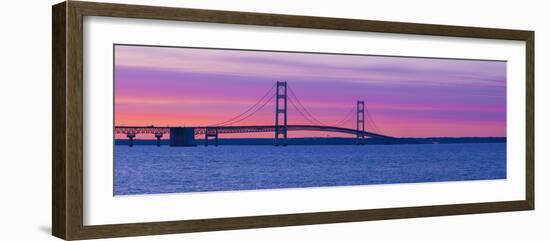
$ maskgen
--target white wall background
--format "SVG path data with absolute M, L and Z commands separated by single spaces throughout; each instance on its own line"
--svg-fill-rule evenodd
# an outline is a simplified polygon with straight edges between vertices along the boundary
M 361 1 L 344 0 L 332 1 L 308 0 L 282 0 L 274 1 L 250 0 L 218 1 L 214 0 L 184 1 L 167 0 L 163 1 L 130 0 L 121 2 L 159 4 L 171 6 L 292 14 L 429 23 L 536 30 L 536 36 L 536 186 L 536 210 L 528 212 L 502 213 L 384 221 L 277 228 L 126 238 L 119 240 L 186 240 L 190 241 L 209 240 L 278 240 L 430 240 L 549 240 L 548 224 L 550 220 L 550 173 L 548 141 L 544 140 L 544 134 L 549 134 L 550 110 L 544 103 L 550 102 L 550 97 L 544 93 L 549 87 L 550 70 L 545 67 L 550 65 L 550 28 L 547 23 L 550 19 L 545 1 L 528 0 L 508 2 L 493 0 L 482 1 L 474 0 L 448 1 L 426 0 L 409 1 L 405 0 Z M 35 0 L 31 1 L 10 1 L 3 4 L 0 14 L 0 123 L 2 130 L 0 146 L 0 240 L 57 240 L 49 234 L 51 229 L 51 65 L 51 5 L 58 1 Z M 34 148 L 29 148 L 28 143 L 34 144 Z

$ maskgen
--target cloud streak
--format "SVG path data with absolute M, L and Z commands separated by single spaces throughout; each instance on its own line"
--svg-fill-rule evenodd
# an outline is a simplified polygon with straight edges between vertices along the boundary
M 237 115 L 253 104 L 277 81 L 287 81 L 296 92 L 302 102 L 318 119 L 337 122 L 351 109 L 357 100 L 365 100 L 378 125 L 389 135 L 400 136 L 506 136 L 506 61 L 464 60 L 399 57 L 368 56 L 227 50 L 130 46 L 116 46 L 115 51 L 115 123 L 167 124 L 190 123 L 197 124 L 201 122 L 216 123 Z M 247 123 L 271 123 L 273 119 L 273 105 L 269 104 Z M 304 123 L 296 111 L 290 110 L 289 120 Z M 351 128 L 354 123 L 347 123 Z

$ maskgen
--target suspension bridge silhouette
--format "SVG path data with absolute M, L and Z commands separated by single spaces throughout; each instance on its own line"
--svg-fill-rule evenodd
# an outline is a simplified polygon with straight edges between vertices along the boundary
M 125 134 L 128 139 L 129 146 L 133 146 L 133 141 L 137 134 L 153 134 L 157 141 L 157 146 L 160 146 L 160 141 L 165 134 L 170 134 L 170 146 L 196 146 L 195 137 L 204 135 L 204 145 L 208 146 L 210 138 L 214 141 L 214 145 L 218 146 L 219 134 L 251 133 L 270 132 L 274 133 L 274 146 L 287 146 L 288 131 L 312 131 L 342 133 L 354 135 L 356 139 L 356 144 L 360 145 L 364 144 L 365 138 L 374 138 L 393 139 L 394 137 L 382 135 L 363 100 L 358 100 L 354 106 L 343 119 L 334 125 L 327 125 L 320 121 L 307 110 L 291 87 L 284 81 L 277 81 L 257 102 L 245 111 L 234 117 L 225 121 L 211 125 L 182 127 L 160 126 L 115 126 L 115 134 Z M 253 116 L 274 100 L 275 102 L 274 125 L 235 125 L 246 120 Z M 306 124 L 288 124 L 288 103 L 309 123 Z M 343 126 L 352 120 L 355 112 L 355 129 Z M 365 124 L 371 127 L 372 131 L 365 129 Z

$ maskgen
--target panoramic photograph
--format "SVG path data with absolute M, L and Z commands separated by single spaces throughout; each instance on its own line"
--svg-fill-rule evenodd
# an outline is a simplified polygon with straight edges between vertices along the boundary
M 455 59 L 408 56 L 391 56 L 203 48 L 172 46 L 117 45 L 113 46 L 114 62 L 114 195 L 131 195 L 300 188 L 327 188 L 347 186 L 506 179 L 506 84 L 507 62 L 500 60 Z

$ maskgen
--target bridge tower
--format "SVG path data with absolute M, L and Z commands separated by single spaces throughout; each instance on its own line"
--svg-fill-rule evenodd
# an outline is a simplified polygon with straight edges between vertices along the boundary
M 364 133 L 365 129 L 365 116 L 364 105 L 364 101 L 357 101 L 357 105 L 356 124 L 356 132 L 357 130 L 356 139 L 356 144 L 359 145 L 363 145 L 365 137 Z
M 275 102 L 276 106 L 275 117 L 275 128 L 274 130 L 275 134 L 274 145 L 277 146 L 280 144 L 286 147 L 287 143 L 287 81 L 277 81 L 276 92 L 276 98 Z M 282 136 L 282 141 L 279 140 L 281 134 Z M 282 114 L 282 125 L 280 119 Z

